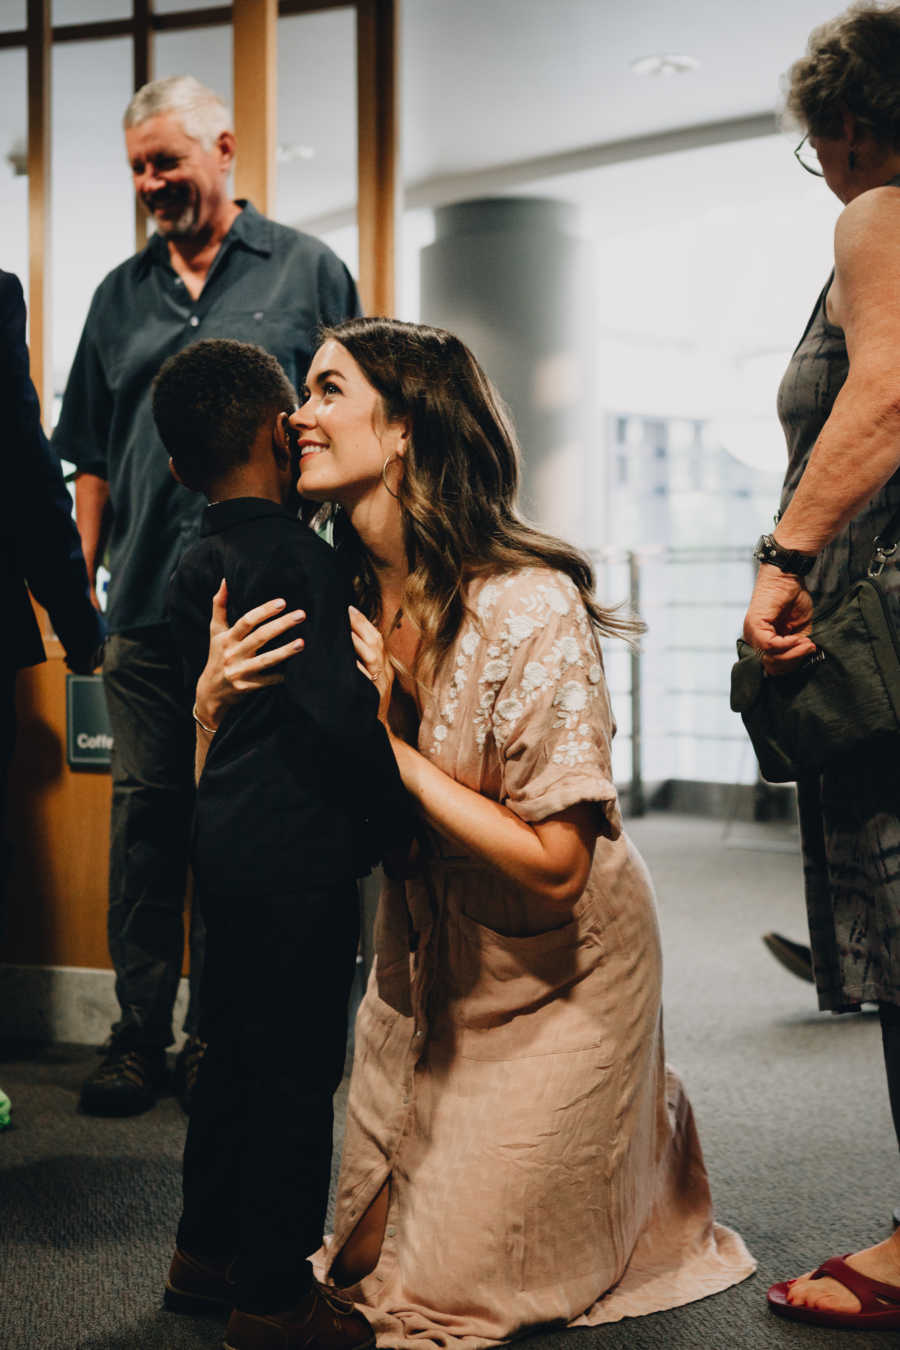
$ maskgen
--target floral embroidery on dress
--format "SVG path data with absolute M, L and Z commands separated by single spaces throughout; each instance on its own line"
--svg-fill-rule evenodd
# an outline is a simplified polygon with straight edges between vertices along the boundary
M 514 649 L 532 635 L 536 627 L 535 623 L 529 616 L 519 614 L 508 616 L 506 623 L 507 642 Z
M 582 653 L 577 639 L 573 636 L 568 635 L 558 640 L 556 647 L 560 660 L 567 665 L 576 664 L 580 665 Z
M 499 588 L 496 582 L 491 581 L 485 584 L 480 593 L 476 603 L 476 610 L 480 619 L 484 620 L 489 618 L 490 614 L 499 592 Z
M 499 700 L 494 710 L 495 718 L 503 722 L 513 722 L 522 716 L 526 706 L 515 697 Z
M 482 691 L 473 719 L 476 746 L 483 750 L 490 732 L 501 751 L 516 725 L 540 696 L 556 690 L 551 703 L 553 729 L 567 733 L 552 757 L 559 763 L 581 763 L 592 755 L 593 731 L 580 717 L 601 692 L 602 670 L 592 626 L 573 582 L 563 574 L 536 569 L 492 581 L 475 605 L 481 617 L 490 619 L 504 594 L 515 586 L 507 612 L 502 616 L 497 637 L 487 651 L 488 658 L 477 677 Z M 544 630 L 556 631 L 561 618 L 571 619 L 571 630 L 558 633 L 548 651 L 542 651 L 539 659 L 526 661 L 516 688 L 507 687 L 514 654 L 526 642 L 539 637 Z
M 539 692 L 548 683 L 549 677 L 546 668 L 540 661 L 530 661 L 525 667 L 522 680 L 523 686 L 528 692 Z
M 501 657 L 495 657 L 487 662 L 483 669 L 481 680 L 488 683 L 498 683 L 503 681 L 510 672 L 510 663 L 508 659 Z
M 454 671 L 447 694 L 439 710 L 442 721 L 433 728 L 432 753 L 437 753 L 448 734 L 448 730 L 454 723 L 460 695 L 468 680 L 467 667 L 477 651 L 483 638 L 474 625 L 465 629 L 459 642 Z
M 580 726 L 575 733 L 571 733 L 557 745 L 551 757 L 553 763 L 569 767 L 588 762 L 595 756 L 595 744 L 588 728 Z
M 554 590 L 548 594 L 547 599 L 550 606 L 558 615 L 563 616 L 567 615 L 570 611 L 569 597 L 563 592 L 559 590 Z
M 427 751 L 437 758 L 446 745 L 467 689 L 475 678 L 480 689 L 471 719 L 476 748 L 483 752 L 490 735 L 502 751 L 516 726 L 540 697 L 547 703 L 547 731 L 555 736 L 550 756 L 554 763 L 572 765 L 586 762 L 597 754 L 590 710 L 596 699 L 605 696 L 602 664 L 592 626 L 574 583 L 564 574 L 537 567 L 492 578 L 481 586 L 456 644 L 452 675 L 443 687 Z M 545 630 L 554 638 L 537 659 L 526 660 L 517 684 L 510 688 L 509 679 L 517 652 L 526 643 L 539 641 Z
M 559 688 L 553 700 L 553 707 L 559 710 L 554 722 L 555 727 L 565 726 L 569 730 L 577 724 L 577 714 L 583 711 L 587 705 L 590 692 L 578 681 L 570 680 Z

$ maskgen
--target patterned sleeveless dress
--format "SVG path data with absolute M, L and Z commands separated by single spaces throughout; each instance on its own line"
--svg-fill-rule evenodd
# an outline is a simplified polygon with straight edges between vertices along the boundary
M 819 1007 L 836 1012 L 856 1010 L 862 1002 L 900 1003 L 900 766 L 896 755 L 884 752 L 848 760 L 798 785 L 806 899 Z M 811 450 L 848 375 L 849 361 L 842 329 L 827 321 L 826 300 L 833 272 L 821 293 L 778 391 L 778 414 L 787 439 L 788 463 L 780 507 L 785 510 L 805 469 Z M 867 504 L 822 553 L 806 581 L 816 606 L 827 602 L 867 572 L 874 539 L 900 503 L 900 471 Z M 895 622 L 900 628 L 900 565 L 887 566 L 880 580 L 891 598 Z

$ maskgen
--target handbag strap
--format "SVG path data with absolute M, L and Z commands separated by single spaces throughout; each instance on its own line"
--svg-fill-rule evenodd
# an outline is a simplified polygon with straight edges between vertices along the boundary
M 873 542 L 873 551 L 866 574 L 871 578 L 877 577 L 881 575 L 887 562 L 891 560 L 900 543 L 900 507 L 898 507 L 884 529 L 883 533 L 876 536 Z

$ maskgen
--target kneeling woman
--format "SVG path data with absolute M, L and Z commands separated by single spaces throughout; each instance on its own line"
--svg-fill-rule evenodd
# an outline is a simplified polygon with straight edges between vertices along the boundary
M 565 544 L 533 530 L 516 515 L 517 452 L 511 428 L 485 375 L 463 343 L 446 332 L 382 319 L 359 319 L 328 330 L 310 368 L 303 404 L 289 421 L 299 436 L 303 501 L 330 504 L 335 542 L 354 577 L 359 608 L 351 616 L 358 657 L 377 686 L 400 770 L 423 818 L 420 855 L 409 879 L 385 883 L 376 924 L 376 960 L 359 1016 L 334 1232 L 326 1253 L 331 1280 L 352 1290 L 386 1345 L 487 1345 L 549 1322 L 591 1325 L 671 1307 L 726 1288 L 755 1267 L 739 1236 L 713 1223 L 706 1176 L 688 1102 L 662 1057 L 660 948 L 652 887 L 643 863 L 623 831 L 610 771 L 612 722 L 597 635 L 627 635 L 630 625 L 597 606 L 589 562 Z M 273 653 L 255 655 L 286 618 L 249 630 L 246 619 L 216 637 L 197 695 L 200 718 L 215 727 L 239 691 L 272 677 Z

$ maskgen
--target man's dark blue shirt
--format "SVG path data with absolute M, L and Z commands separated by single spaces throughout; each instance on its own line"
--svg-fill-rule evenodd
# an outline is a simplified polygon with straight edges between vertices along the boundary
M 164 623 L 166 583 L 187 543 L 197 536 L 203 501 L 170 478 L 166 453 L 152 418 L 150 385 L 164 359 L 202 338 L 228 338 L 257 343 L 277 358 L 294 385 L 302 382 L 315 349 L 317 328 L 360 313 L 356 288 L 345 266 L 324 243 L 263 217 L 250 203 L 245 203 L 221 245 L 197 301 L 193 299 L 171 265 L 166 240 L 155 234 L 144 249 L 113 270 L 96 290 L 70 374 L 53 445 L 59 456 L 83 471 L 108 480 L 113 514 L 109 544 L 110 584 L 107 623 L 112 633 Z

